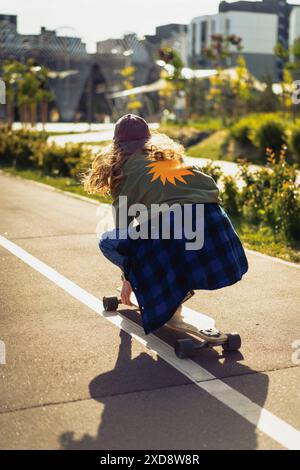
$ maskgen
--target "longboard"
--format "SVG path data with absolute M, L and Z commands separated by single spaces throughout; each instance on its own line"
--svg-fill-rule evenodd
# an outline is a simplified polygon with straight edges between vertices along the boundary
M 224 351 L 236 351 L 240 349 L 241 345 L 241 338 L 239 334 L 235 333 L 223 333 L 216 328 L 214 319 L 202 313 L 193 310 L 183 305 L 181 315 L 182 321 L 179 323 L 172 323 L 172 320 L 164 325 L 177 331 L 184 331 L 190 335 L 197 338 L 197 343 L 193 338 L 183 339 L 179 339 L 175 341 L 174 349 L 176 356 L 182 359 L 194 356 L 197 351 L 208 347 L 221 346 Z M 116 311 L 122 302 L 117 296 L 103 297 L 103 305 L 105 311 Z M 133 306 L 139 309 L 139 304 L 133 291 L 129 299 Z M 195 293 L 192 293 L 183 300 L 187 300 Z M 119 293 L 122 288 L 117 288 Z

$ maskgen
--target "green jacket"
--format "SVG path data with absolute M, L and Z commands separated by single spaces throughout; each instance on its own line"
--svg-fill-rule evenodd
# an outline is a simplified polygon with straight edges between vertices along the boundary
M 122 168 L 124 179 L 120 185 L 117 192 L 114 196 L 113 205 L 116 212 L 116 227 L 121 228 L 124 224 L 119 224 L 119 215 L 120 205 L 119 196 L 127 196 L 127 206 L 129 207 L 135 203 L 143 203 L 149 211 L 151 204 L 161 204 L 165 203 L 169 206 L 176 203 L 181 205 L 186 204 L 199 203 L 220 203 L 219 192 L 218 188 L 213 178 L 201 172 L 200 168 L 196 166 L 179 167 L 174 160 L 152 161 L 144 154 L 139 153 L 131 155 Z M 132 219 L 130 216 L 127 220 L 127 225 Z

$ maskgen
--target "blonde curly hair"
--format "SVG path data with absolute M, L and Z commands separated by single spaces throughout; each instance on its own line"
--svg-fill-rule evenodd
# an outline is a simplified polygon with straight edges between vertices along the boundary
M 116 141 L 114 141 L 102 150 L 94 159 L 91 167 L 83 177 L 84 189 L 90 194 L 100 193 L 101 195 L 114 197 L 124 177 L 123 175 L 122 168 L 125 162 L 132 156 L 125 152 Z M 140 151 L 145 153 L 148 160 L 169 160 L 173 159 L 183 163 L 184 147 L 174 141 L 165 134 L 153 133 Z

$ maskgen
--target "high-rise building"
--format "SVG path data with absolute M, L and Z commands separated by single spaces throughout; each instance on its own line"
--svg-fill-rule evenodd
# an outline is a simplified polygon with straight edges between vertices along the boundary
M 188 31 L 188 54 L 190 63 L 197 66 L 211 66 L 203 53 L 204 49 L 211 45 L 211 36 L 215 34 L 221 34 L 225 36 L 236 35 L 242 38 L 243 53 L 250 71 L 259 78 L 264 78 L 269 74 L 275 79 L 282 77 L 283 62 L 274 55 L 274 49 L 277 43 L 281 43 L 286 49 L 300 34 L 300 6 L 288 4 L 286 0 L 264 0 L 260 1 L 239 1 L 231 3 L 224 1 L 220 2 L 218 14 L 196 17 L 190 23 Z M 232 65 L 234 65 L 238 53 L 232 52 Z

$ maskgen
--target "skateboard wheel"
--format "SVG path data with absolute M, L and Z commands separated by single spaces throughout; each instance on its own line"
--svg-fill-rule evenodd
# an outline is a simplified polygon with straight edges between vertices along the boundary
M 175 353 L 178 358 L 182 359 L 186 358 L 191 357 L 194 355 L 196 350 L 194 341 L 190 339 L 180 339 L 175 342 Z
M 117 310 L 119 303 L 119 302 L 117 297 L 103 297 L 103 302 L 104 310 L 107 311 L 113 311 Z
M 239 334 L 233 333 L 231 334 L 227 334 L 227 342 L 222 346 L 224 351 L 237 351 L 240 349 L 241 345 L 241 338 Z

